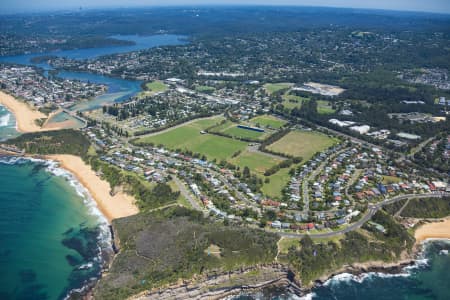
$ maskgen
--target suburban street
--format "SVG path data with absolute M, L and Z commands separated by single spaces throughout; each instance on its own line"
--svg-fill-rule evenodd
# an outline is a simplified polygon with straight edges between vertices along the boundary
M 174 182 L 177 186 L 182 196 L 184 196 L 195 210 L 203 211 L 202 207 L 199 204 L 191 195 L 184 184 L 180 181 L 178 177 L 174 176 L 173 175 L 173 180 Z
M 406 199 L 410 199 L 414 198 L 418 199 L 423 198 L 437 198 L 446 196 L 450 196 L 450 193 L 429 193 L 425 194 L 412 194 L 402 195 L 387 199 L 382 202 L 373 205 L 369 205 L 368 211 L 361 219 L 347 227 L 341 230 L 331 232 L 319 233 L 315 234 L 303 233 L 305 234 L 289 233 L 279 232 L 279 235 L 283 237 L 294 238 L 301 238 L 307 235 L 309 235 L 312 239 L 317 238 L 329 238 L 341 235 L 359 228 L 365 223 L 369 221 L 374 214 L 384 206 Z
M 328 162 L 344 151 L 348 149 L 345 148 L 335 153 L 322 162 L 302 183 L 302 193 L 304 204 L 303 212 L 308 213 L 309 211 L 309 190 L 308 186 L 310 181 L 317 177 L 320 172 L 324 169 Z

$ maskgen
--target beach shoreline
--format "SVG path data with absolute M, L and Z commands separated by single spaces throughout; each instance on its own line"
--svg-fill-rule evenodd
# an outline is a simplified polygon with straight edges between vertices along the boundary
M 79 157 L 72 155 L 48 155 L 44 158 L 58 162 L 60 167 L 72 173 L 79 182 L 87 189 L 94 200 L 102 214 L 105 216 L 109 223 L 115 219 L 129 216 L 139 213 L 138 207 L 135 204 L 135 198 L 122 191 L 117 192 L 113 196 L 110 192 L 110 187 L 109 183 L 102 179 Z
M 18 100 L 12 96 L 0 90 L 0 104 L 4 106 L 15 116 L 16 122 L 16 128 L 18 132 L 24 133 L 35 132 L 49 130 L 44 128 L 39 127 L 35 122 L 35 120 L 48 117 L 46 115 L 36 110 L 31 109 L 26 103 Z
M 429 239 L 450 239 L 450 216 L 441 220 L 423 224 L 418 227 L 415 231 L 414 235 L 416 239 L 416 243 L 421 243 Z
M 121 191 L 117 192 L 113 196 L 110 192 L 110 188 L 109 183 L 101 179 L 88 165 L 84 163 L 80 157 L 69 155 L 49 155 L 44 158 L 59 162 L 60 166 L 74 175 L 79 182 L 88 190 L 101 211 L 107 219 L 109 223 L 116 218 L 125 217 L 136 214 L 140 212 L 134 203 L 135 199 Z M 35 123 L 35 119 L 47 118 L 46 115 L 36 110 L 32 110 L 27 104 L 18 100 L 12 96 L 0 90 L 0 104 L 5 106 L 15 117 L 17 130 L 22 133 L 38 132 L 61 129 L 60 126 L 40 127 Z
M 58 167 L 72 174 L 77 181 L 87 190 L 102 214 L 110 225 L 112 220 L 137 214 L 139 210 L 135 203 L 135 198 L 122 191 L 117 192 L 112 195 L 110 192 L 110 186 L 108 182 L 102 179 L 78 156 L 65 154 L 58 154 L 42 156 L 28 155 L 22 155 L 4 150 L 0 148 L 0 156 L 14 157 L 33 158 L 51 161 L 58 163 Z

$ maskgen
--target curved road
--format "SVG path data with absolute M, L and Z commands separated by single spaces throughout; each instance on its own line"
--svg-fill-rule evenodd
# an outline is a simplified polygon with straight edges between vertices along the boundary
M 409 194 L 397 196 L 390 199 L 385 200 L 377 204 L 369 205 L 368 211 L 361 219 L 347 227 L 341 230 L 337 231 L 323 233 L 313 234 L 305 234 L 289 233 L 279 232 L 278 234 L 283 237 L 296 238 L 301 238 L 308 235 L 312 238 L 328 238 L 344 234 L 351 231 L 355 230 L 361 227 L 365 223 L 371 219 L 374 214 L 384 206 L 406 199 L 414 198 L 418 199 L 423 198 L 438 198 L 446 196 L 449 197 L 450 193 L 429 193 L 425 194 Z

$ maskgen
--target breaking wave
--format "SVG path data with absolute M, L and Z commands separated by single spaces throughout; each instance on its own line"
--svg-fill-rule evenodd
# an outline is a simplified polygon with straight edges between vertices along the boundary
M 11 115 L 9 112 L 8 114 L 1 116 L 0 117 L 0 127 L 3 127 L 8 126 L 10 121 Z
M 104 262 L 104 253 L 112 253 L 112 245 L 111 234 L 108 222 L 105 216 L 101 213 L 92 197 L 84 186 L 77 180 L 73 174 L 60 167 L 58 162 L 50 160 L 46 160 L 26 157 L 8 156 L 0 157 L 0 164 L 17 165 L 31 163 L 40 164 L 50 173 L 54 176 L 62 177 L 68 182 L 70 186 L 74 188 L 76 192 L 80 197 L 87 208 L 89 214 L 95 217 L 98 221 L 97 250 L 98 256 L 90 258 L 93 260 L 85 265 L 92 265 L 92 262 L 101 266 Z M 65 298 L 67 299 L 74 292 L 82 292 L 89 288 L 97 278 L 87 278 L 83 287 L 69 291 Z

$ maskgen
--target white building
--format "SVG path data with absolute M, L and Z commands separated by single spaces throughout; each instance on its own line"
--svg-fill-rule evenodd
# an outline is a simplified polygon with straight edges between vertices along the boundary
M 351 110 L 345 109 L 339 112 L 340 115 L 349 116 L 353 115 L 353 112 Z
M 341 121 L 337 119 L 331 119 L 330 118 L 329 123 L 336 125 L 340 127 L 345 127 L 350 126 L 354 124 L 355 124 L 355 122 L 349 121 Z
M 405 133 L 406 132 L 401 132 L 397 134 L 397 136 L 405 139 L 413 140 L 417 140 L 421 139 L 421 136 L 413 134 Z
M 360 134 L 365 134 L 369 132 L 370 130 L 370 126 L 368 125 L 362 125 L 360 126 L 353 126 L 349 128 L 350 130 L 358 132 Z

